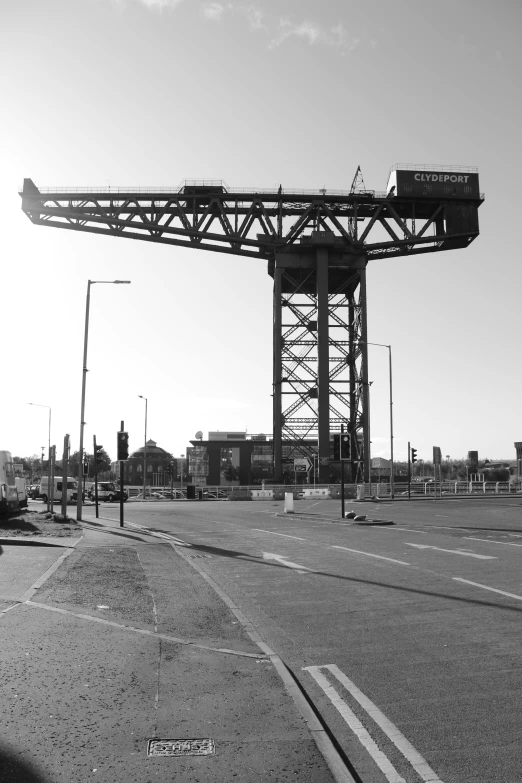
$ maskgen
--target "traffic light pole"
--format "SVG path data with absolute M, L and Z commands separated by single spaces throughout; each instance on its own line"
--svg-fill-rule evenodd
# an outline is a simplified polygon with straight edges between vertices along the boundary
M 340 454 L 341 460 L 341 517 L 344 521 L 345 515 L 345 494 L 344 489 L 345 489 L 344 466 L 345 464 L 342 458 L 342 442 L 343 444 L 342 436 L 344 432 L 344 426 L 341 422 Z
M 124 463 L 121 459 L 119 463 L 120 467 L 120 527 L 124 527 Z M 122 419 L 121 423 L 121 427 L 120 431 L 124 433 L 124 422 Z
M 412 499 L 411 498 L 410 486 L 411 478 L 411 473 L 410 452 L 411 454 L 410 447 L 410 442 L 408 442 L 408 500 Z
M 99 518 L 98 493 L 98 475 L 97 471 L 98 455 L 96 439 L 96 436 L 93 436 L 94 463 L 94 471 L 95 493 L 95 514 L 96 518 Z

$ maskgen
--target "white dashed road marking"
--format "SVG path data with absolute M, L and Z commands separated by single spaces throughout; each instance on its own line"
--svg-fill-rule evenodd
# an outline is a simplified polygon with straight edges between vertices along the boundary
M 379 559 L 407 566 L 409 566 L 412 564 L 402 561 L 383 556 L 348 548 L 346 547 L 336 545 L 332 545 L 332 548 L 339 549 L 362 555 Z
M 404 542 L 406 546 L 407 545 L 419 549 L 427 549 L 464 556 L 485 560 L 498 559 L 494 556 L 489 556 L 477 554 L 460 550 L 456 550 L 446 549 L 434 546 L 417 544 L 412 543 Z
M 252 529 L 257 532 L 261 532 L 269 534 L 276 535 L 284 537 L 298 540 L 303 541 L 307 541 L 307 539 L 289 535 L 285 534 L 278 533 L 274 531 L 268 531 L 260 529 Z
M 518 600 L 522 600 L 522 596 L 514 594 L 484 585 L 480 583 L 476 583 L 462 578 L 453 577 L 453 581 L 457 581 L 474 586 L 493 592 Z
M 522 545 L 522 544 L 520 544 L 509 542 L 502 542 L 494 541 L 487 539 L 478 538 L 472 537 L 465 537 L 466 539 L 480 541 L 492 544 L 499 544 L 503 545 L 521 547 Z

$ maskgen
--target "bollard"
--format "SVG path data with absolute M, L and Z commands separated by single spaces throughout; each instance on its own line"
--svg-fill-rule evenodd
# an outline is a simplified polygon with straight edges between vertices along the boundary
M 294 513 L 294 500 L 293 493 L 285 493 L 285 503 L 284 512 L 287 513 Z

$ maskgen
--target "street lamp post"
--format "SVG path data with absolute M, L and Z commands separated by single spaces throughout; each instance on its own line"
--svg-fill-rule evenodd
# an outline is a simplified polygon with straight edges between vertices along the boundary
M 148 402 L 148 398 L 141 395 L 138 395 L 140 398 L 145 400 L 145 425 L 144 448 L 144 461 L 143 492 L 143 501 L 145 501 L 146 491 L 146 476 L 147 454 L 147 420 Z
M 80 437 L 78 469 L 78 483 L 77 506 L 77 520 L 81 522 L 82 516 L 83 486 L 83 453 L 85 401 L 86 388 L 87 362 L 88 335 L 89 321 L 90 297 L 90 288 L 92 284 L 130 284 L 131 281 L 125 280 L 115 280 L 111 281 L 103 280 L 88 280 L 86 299 L 84 338 L 83 360 L 82 381 L 81 406 Z
M 389 353 L 389 395 L 390 417 L 390 463 L 391 461 L 390 470 L 390 488 L 391 498 L 394 499 L 394 459 L 393 442 L 394 438 L 393 429 L 393 404 L 392 381 L 392 361 L 391 346 L 392 345 L 361 341 L 357 341 L 360 344 L 372 345 L 387 348 Z
M 49 412 L 48 425 L 48 472 L 50 474 L 50 454 L 51 432 L 51 407 L 46 405 L 36 404 L 31 402 L 27 404 L 32 406 L 48 408 Z M 48 492 L 47 503 L 47 511 L 51 510 L 50 509 L 50 503 L 49 494 Z M 42 474 L 43 472 L 43 446 L 42 448 Z M 50 475 L 49 476 L 49 483 L 50 481 Z

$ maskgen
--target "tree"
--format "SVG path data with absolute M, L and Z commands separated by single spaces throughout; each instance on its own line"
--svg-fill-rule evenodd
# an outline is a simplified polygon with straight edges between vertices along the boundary
M 111 464 L 111 460 L 109 456 L 102 446 L 98 451 L 98 457 L 97 472 L 100 473 L 105 472 L 110 470 Z M 86 454 L 89 465 L 89 475 L 94 475 L 94 458 L 93 454 Z
M 232 463 L 228 463 L 222 472 L 224 477 L 226 481 L 230 483 L 233 481 L 239 480 L 240 474 L 239 467 L 234 466 Z

